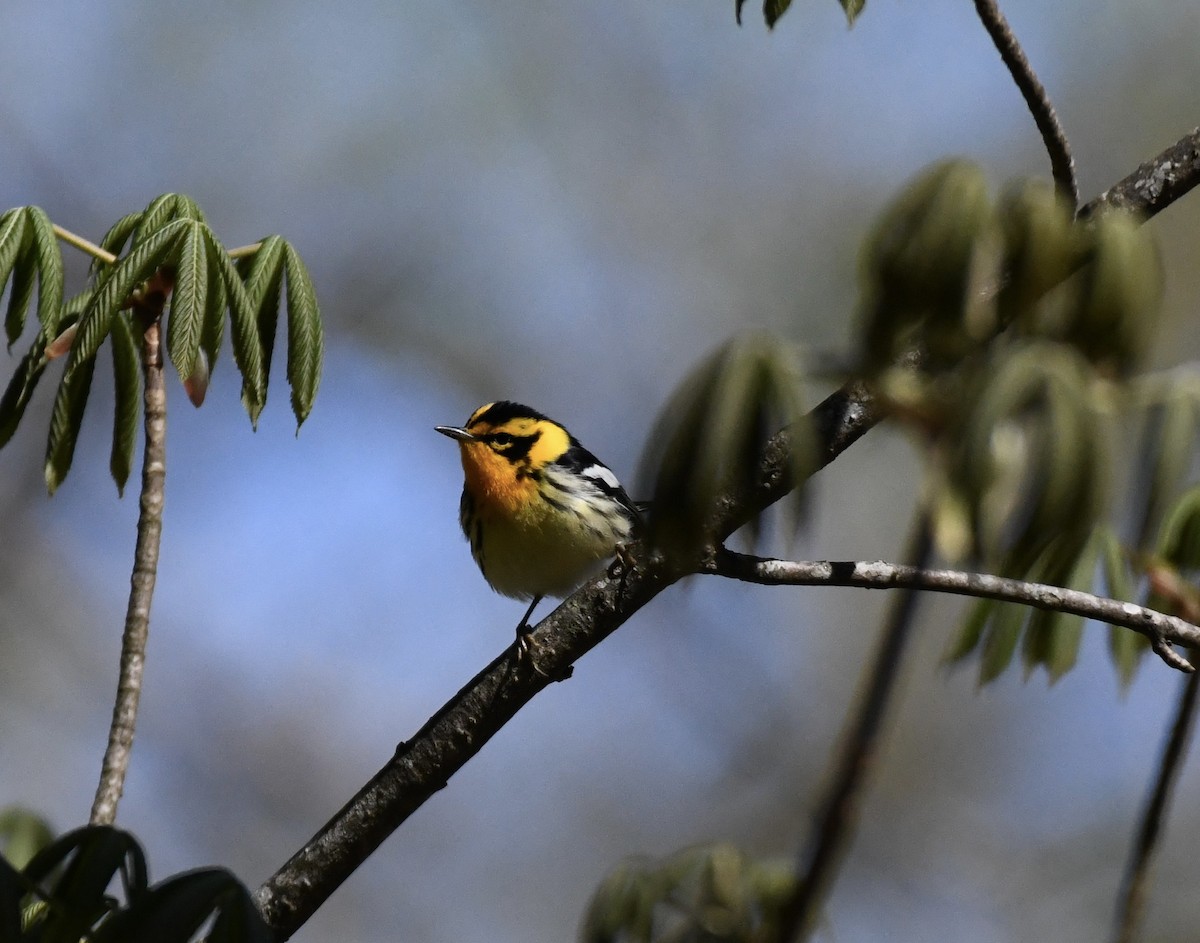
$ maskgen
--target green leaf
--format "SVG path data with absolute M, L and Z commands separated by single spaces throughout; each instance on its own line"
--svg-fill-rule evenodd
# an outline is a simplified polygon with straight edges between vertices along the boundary
M 67 369 L 68 373 L 83 361 L 92 359 L 109 331 L 114 316 L 125 304 L 136 288 L 153 274 L 171 254 L 191 223 L 185 220 L 176 220 L 156 232 L 148 239 L 135 246 L 127 256 L 106 272 L 80 321 L 79 329 L 72 347 Z
M 985 173 L 978 165 L 960 159 L 941 162 L 922 172 L 883 212 L 860 252 L 863 277 L 863 328 L 859 354 L 868 370 L 881 371 L 891 366 L 897 357 L 918 341 L 925 349 L 924 367 L 954 365 L 990 335 L 990 315 L 978 306 L 981 271 L 999 266 L 999 228 Z
M 201 334 L 200 349 L 205 358 L 207 370 L 210 375 L 216 364 L 224 337 L 225 314 L 228 303 L 228 298 L 223 280 L 218 273 L 210 269 L 212 276 L 208 287 L 206 308 Z
M 1097 529 L 1097 536 L 1100 547 L 1100 559 L 1106 594 L 1110 598 L 1122 601 L 1132 601 L 1134 589 L 1133 582 L 1124 548 L 1116 533 L 1109 527 L 1103 526 Z
M 53 832 L 45 819 L 29 810 L 14 806 L 0 810 L 0 856 L 18 869 L 22 868 L 41 850 L 49 845 L 53 840 Z
M 801 487 L 813 465 L 813 436 L 802 404 L 802 377 L 793 348 L 781 340 L 764 335 L 752 335 L 727 342 L 688 376 L 661 413 L 642 459 L 643 478 L 653 478 L 654 513 L 650 518 L 647 537 L 653 545 L 667 555 L 683 560 L 701 551 L 714 539 L 711 529 L 723 492 L 742 493 L 753 488 L 772 431 L 787 429 L 786 451 L 774 458 L 787 460 L 786 477 L 795 490 L 790 502 L 793 522 L 799 522 L 803 509 Z M 751 542 L 758 535 L 754 525 L 747 529 Z M 771 448 L 785 448 L 776 441 Z
M 263 358 L 264 382 L 269 381 L 270 369 L 273 357 L 284 267 L 284 241 L 279 235 L 272 235 L 261 240 L 260 249 L 249 259 L 243 260 L 238 269 L 243 275 L 250 307 L 256 314 Z
M 1200 483 L 1188 489 L 1167 512 L 1157 546 L 1157 555 L 1180 570 L 1189 571 L 1200 570 Z
M 38 318 L 47 336 L 54 336 L 63 314 L 64 275 L 62 258 L 58 240 L 53 229 L 53 224 L 45 212 L 37 206 L 27 207 L 27 216 L 31 230 L 33 246 L 35 251 L 39 285 Z
M 991 624 L 983 643 L 980 668 L 980 686 L 985 685 L 1001 675 L 1007 668 L 1011 662 L 1028 613 L 1025 607 L 1011 603 L 998 603 L 995 607 Z
M 166 343 L 168 353 L 183 383 L 187 383 L 196 368 L 196 360 L 200 347 L 207 302 L 209 275 L 206 246 L 203 231 L 206 227 L 201 223 L 189 222 L 179 241 L 178 254 L 175 261 L 175 280 L 167 326 Z
M 989 599 L 981 599 L 973 605 L 962 628 L 942 657 L 944 663 L 951 664 L 961 661 L 977 649 L 997 603 Z
M 1109 626 L 1109 651 L 1122 688 L 1128 688 L 1132 681 L 1143 656 L 1150 651 L 1150 643 L 1146 637 L 1125 627 L 1117 626 Z
M 315 292 L 308 272 L 300 256 L 290 244 L 286 244 L 284 252 L 287 281 L 288 332 L 288 378 L 291 389 L 291 402 L 298 429 L 310 413 L 320 380 L 324 347 L 323 329 Z
M 1036 610 L 1031 613 L 1026 631 L 1023 653 L 1027 676 L 1038 664 L 1045 667 L 1052 685 L 1075 665 L 1082 638 L 1084 619 L 1079 616 L 1051 610 Z M 1052 570 L 1043 577 L 1039 574 L 1040 581 L 1053 583 L 1073 590 L 1090 591 L 1101 546 L 1101 540 L 1097 538 L 1089 541 L 1081 553 L 1076 556 L 1071 571 L 1065 579 L 1054 579 Z M 1053 569 L 1057 562 L 1050 558 L 1043 562 Z
M 866 0 L 839 0 L 847 19 L 848 25 L 852 27 L 864 8 Z
M 0 400 L 0 447 L 4 446 L 12 437 L 21 419 L 35 387 L 43 372 L 46 364 L 44 353 L 46 338 L 39 332 L 30 350 L 20 362 Z
M 773 28 L 776 23 L 787 11 L 792 0 L 764 0 L 764 5 L 763 9 L 765 22 L 768 28 Z
M 94 358 L 82 362 L 73 368 L 69 364 L 59 385 L 53 409 L 44 472 L 45 480 L 50 494 L 54 493 L 65 478 L 70 468 L 79 431 L 90 391 L 95 362 Z
M 0 218 L 0 292 L 6 283 L 14 265 L 26 246 L 26 231 L 27 227 L 25 207 L 7 210 Z
M 112 446 L 110 456 L 110 470 L 121 496 L 131 471 L 140 416 L 141 376 L 138 342 L 128 315 L 120 312 L 114 319 L 110 337 L 112 348 L 115 388 L 114 420 Z
M 144 216 L 144 211 L 137 211 L 126 215 L 113 224 L 98 244 L 107 251 L 118 256 L 123 252 L 126 244 Z
M 1141 490 L 1145 495 L 1139 527 L 1139 545 L 1143 544 L 1161 518 L 1170 498 L 1175 495 L 1191 464 L 1195 453 L 1198 414 L 1196 402 L 1187 391 L 1173 387 L 1167 391 L 1162 403 L 1150 410 L 1144 453 L 1150 465 L 1148 485 Z
M 1111 367 L 1124 376 L 1137 366 L 1153 341 L 1162 306 L 1163 286 L 1163 269 L 1151 229 L 1143 226 L 1132 214 L 1110 211 L 1097 216 L 1084 231 L 1090 242 L 1090 262 L 1080 272 L 1075 284 L 1076 298 L 1066 326 L 1066 338 L 1094 362 Z
M 37 270 L 34 253 L 26 250 L 14 267 L 10 295 L 5 318 L 5 331 L 8 350 L 11 351 L 12 346 L 24 330 L 27 310 L 32 297 Z
M 165 226 L 179 220 L 178 205 L 178 195 L 171 193 L 167 193 L 154 198 L 142 213 L 140 221 L 134 232 L 131 249 L 135 248 L 148 239 Z
M 115 256 L 120 256 L 124 250 L 127 243 L 144 216 L 144 210 L 125 215 L 111 226 L 99 243 L 101 247 Z M 93 259 L 89 268 L 89 276 L 94 278 L 102 271 L 108 268 L 108 264 L 98 259 Z
M 177 194 L 175 208 L 174 212 L 177 218 L 184 218 L 193 220 L 202 223 L 206 223 L 205 217 L 198 205 L 192 198 L 184 194 Z
M 234 358 L 243 378 L 242 399 L 255 427 L 266 398 L 266 384 L 263 366 L 263 356 L 255 312 L 250 305 L 245 286 L 235 265 L 224 248 L 207 227 L 204 232 L 208 245 L 209 261 L 221 275 L 227 293 L 232 324 L 231 336 Z

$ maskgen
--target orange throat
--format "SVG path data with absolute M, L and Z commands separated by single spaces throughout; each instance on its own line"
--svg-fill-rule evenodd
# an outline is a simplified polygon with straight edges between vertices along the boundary
M 462 442 L 460 446 L 462 464 L 467 488 L 474 497 L 477 513 L 484 517 L 491 517 L 495 515 L 514 516 L 527 505 L 530 493 L 537 490 L 537 483 L 529 476 L 519 477 L 513 464 L 482 443 Z

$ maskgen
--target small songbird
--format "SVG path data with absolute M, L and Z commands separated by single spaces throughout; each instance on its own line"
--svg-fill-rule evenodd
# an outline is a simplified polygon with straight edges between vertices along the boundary
M 612 557 L 640 526 L 639 512 L 612 471 L 576 440 L 563 426 L 527 406 L 500 400 L 477 408 L 462 427 L 436 425 L 435 430 L 458 441 L 465 480 L 460 505 L 460 521 L 476 562 L 489 585 L 504 596 L 533 600 L 517 627 L 518 644 L 524 649 L 530 618 L 538 602 L 546 595 L 563 597 L 600 570 L 604 561 Z

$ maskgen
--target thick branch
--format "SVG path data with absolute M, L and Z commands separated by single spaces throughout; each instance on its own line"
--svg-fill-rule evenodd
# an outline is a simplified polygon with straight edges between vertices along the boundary
M 530 638 L 534 659 L 517 657 L 515 645 L 480 672 L 412 737 L 398 746 L 394 756 L 329 823 L 256 892 L 256 903 L 280 939 L 288 939 L 368 856 L 458 770 L 534 696 L 554 680 L 569 678 L 572 663 L 609 635 L 677 577 L 653 566 L 638 568 L 621 577 L 597 580 L 580 590 L 540 624 L 538 633 Z
M 1070 201 L 1072 209 L 1078 207 L 1078 189 L 1068 140 L 1046 91 L 1038 78 L 995 0 L 975 0 L 977 13 L 1023 97 L 1035 121 L 1051 161 L 1052 175 L 1059 189 Z
M 165 296 L 152 295 L 148 307 L 157 303 L 157 311 L 138 310 L 138 314 L 146 325 L 143 336 L 144 408 L 144 445 L 138 525 L 130 592 L 123 634 L 117 694 L 100 778 L 90 816 L 91 824 L 113 824 L 122 792 L 130 757 L 142 684 L 151 604 L 156 578 L 161 534 L 165 476 L 166 396 L 160 335 L 160 319 Z
M 1156 214 L 1175 202 L 1200 183 L 1200 128 L 1197 128 L 1160 154 L 1140 165 L 1137 169 L 1079 211 L 1082 219 L 1106 208 L 1126 210 L 1147 218 Z
M 256 893 L 256 902 L 280 939 L 289 938 L 394 829 L 441 787 L 525 704 L 549 682 L 535 672 L 518 670 L 504 654 L 468 683 L 409 741 L 399 747 L 394 758 Z M 620 580 L 603 579 L 587 584 L 538 625 L 534 639 L 538 666 L 554 677 L 566 677 L 574 660 L 600 642 L 681 575 L 651 562 L 636 562 Z M 820 466 L 830 463 L 881 420 L 884 412 L 865 386 L 854 382 L 828 396 L 810 416 L 820 438 Z M 718 505 L 719 536 L 725 537 L 797 486 L 787 473 L 792 432 L 784 429 L 769 441 L 755 486 L 746 493 L 725 496 Z M 1084 209 L 1094 211 L 1107 204 L 1131 207 L 1147 218 L 1160 211 L 1200 181 L 1199 159 L 1179 170 L 1170 187 L 1146 188 L 1123 182 Z M 1160 168 L 1187 139 L 1143 167 Z
M 909 588 L 998 600 L 1080 616 L 1133 630 L 1149 638 L 1155 650 L 1170 666 L 1190 673 L 1194 668 L 1164 642 L 1200 648 L 1200 628 L 1180 618 L 1137 605 L 1051 585 L 981 574 L 942 569 L 935 570 L 880 562 L 797 562 L 758 558 L 722 550 L 706 563 L 703 572 L 765 585 L 831 586 L 877 589 Z

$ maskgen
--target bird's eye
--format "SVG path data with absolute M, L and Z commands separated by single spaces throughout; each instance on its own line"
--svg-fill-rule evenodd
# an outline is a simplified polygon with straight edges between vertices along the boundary
M 501 447 L 506 447 L 512 444 L 514 438 L 511 434 L 503 432 L 499 432 L 491 435 L 490 440 L 493 445 Z

